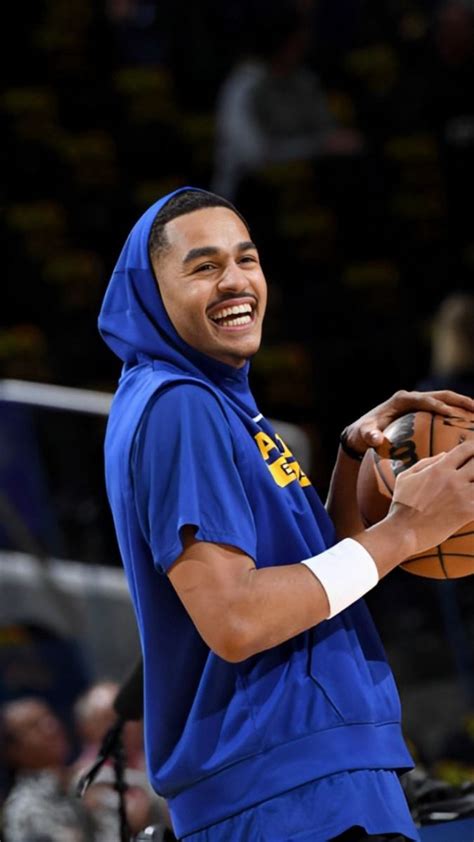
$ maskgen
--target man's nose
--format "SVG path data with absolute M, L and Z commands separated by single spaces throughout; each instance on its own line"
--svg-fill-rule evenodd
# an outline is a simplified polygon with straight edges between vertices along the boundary
M 231 289 L 242 290 L 246 288 L 248 284 L 248 280 L 245 273 L 238 263 L 231 261 L 227 266 L 219 281 L 219 287 L 222 289 Z

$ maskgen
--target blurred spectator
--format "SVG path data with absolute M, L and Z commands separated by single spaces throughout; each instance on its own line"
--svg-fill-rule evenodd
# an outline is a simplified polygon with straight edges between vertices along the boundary
M 141 722 L 129 721 L 123 727 L 122 736 L 125 758 L 125 781 L 127 785 L 125 797 L 125 805 L 128 823 L 132 832 L 137 833 L 147 825 L 151 824 L 171 828 L 166 802 L 154 793 L 147 780 L 143 746 L 143 731 Z M 98 754 L 104 737 L 117 720 L 117 715 L 113 706 L 119 687 L 114 681 L 100 681 L 91 686 L 77 701 L 74 708 L 76 727 L 82 746 L 82 750 L 74 765 L 76 778 L 93 764 Z M 99 819 L 102 813 L 108 814 L 112 808 L 118 822 L 118 794 L 114 791 L 115 773 L 109 760 L 102 768 L 84 796 L 84 802 Z
M 83 842 L 102 841 L 102 837 L 96 836 L 93 823 L 84 806 L 68 792 L 68 775 L 66 764 L 70 749 L 65 729 L 50 707 L 40 699 L 25 698 L 5 704 L 1 710 L 1 732 L 4 754 L 13 783 L 3 808 L 3 828 L 6 842 Z
M 242 59 L 233 69 L 221 88 L 217 103 L 215 165 L 211 189 L 229 198 L 234 197 L 241 179 L 249 172 L 255 172 L 270 163 L 309 159 L 318 155 L 354 155 L 362 150 L 362 138 L 355 130 L 339 127 L 329 108 L 318 78 L 304 63 L 309 44 L 308 31 L 304 14 L 289 2 L 280 7 L 267 10 L 260 27 L 256 26 L 258 38 L 252 55 Z
M 474 294 L 467 293 L 455 293 L 445 298 L 441 303 L 433 321 L 431 366 L 429 375 L 419 382 L 419 388 L 426 390 L 448 388 L 474 397 Z
M 89 683 L 88 668 L 80 645 L 71 630 L 78 627 L 80 617 L 72 599 L 60 595 L 54 584 L 41 566 L 30 565 L 26 568 L 28 572 L 22 578 L 29 581 L 25 588 L 11 583 L 3 568 L 0 580 L 0 587 L 3 597 L 0 604 L 0 707 L 21 698 L 41 698 L 56 714 L 66 726 L 72 739 L 71 707 L 74 701 Z M 21 562 L 18 558 L 17 565 L 21 570 Z

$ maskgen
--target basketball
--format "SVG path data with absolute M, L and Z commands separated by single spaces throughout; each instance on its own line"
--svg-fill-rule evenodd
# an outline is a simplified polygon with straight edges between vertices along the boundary
M 474 415 L 461 413 L 456 417 L 448 417 L 424 411 L 405 414 L 383 430 L 387 441 L 377 450 L 370 448 L 362 459 L 357 486 L 357 500 L 362 520 L 366 528 L 376 523 L 385 517 L 389 509 L 397 475 L 412 466 L 421 459 L 449 450 L 465 440 L 474 438 Z M 417 575 L 435 579 L 458 578 L 474 574 L 474 503 L 473 499 L 473 521 L 440 544 L 411 557 L 400 565 L 404 570 Z

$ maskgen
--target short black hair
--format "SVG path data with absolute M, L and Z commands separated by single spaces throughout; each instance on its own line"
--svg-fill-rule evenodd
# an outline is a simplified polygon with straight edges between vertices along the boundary
M 169 244 L 164 229 L 167 223 L 177 217 L 208 207 L 223 207 L 229 209 L 238 216 L 250 232 L 249 226 L 246 220 L 230 201 L 211 192 L 202 190 L 185 190 L 174 196 L 160 209 L 156 215 L 151 228 L 148 244 L 150 259 L 155 258 L 167 248 Z

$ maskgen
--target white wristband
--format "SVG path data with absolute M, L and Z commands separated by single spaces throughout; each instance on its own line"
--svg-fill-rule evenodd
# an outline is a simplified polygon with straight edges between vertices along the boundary
M 302 561 L 312 572 L 320 582 L 326 593 L 330 608 L 329 617 L 333 617 L 352 604 L 375 586 L 379 580 L 378 570 L 372 557 L 366 549 L 358 542 L 348 537 L 322 553 Z

